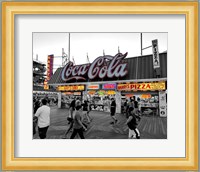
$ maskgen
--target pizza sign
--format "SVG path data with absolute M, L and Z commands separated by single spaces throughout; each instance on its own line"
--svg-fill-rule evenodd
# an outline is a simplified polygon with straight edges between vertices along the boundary
M 51 78 L 53 74 L 53 65 L 54 55 L 48 55 L 47 68 L 47 80 L 49 81 Z
M 118 84 L 117 86 L 117 90 L 121 91 L 124 90 L 130 91 L 131 90 L 145 90 L 143 91 L 150 90 L 164 90 L 166 89 L 165 84 L 165 82 L 159 82 L 157 83 L 141 83 L 125 84 Z
M 102 79 L 108 77 L 106 78 L 120 77 L 124 77 L 128 72 L 126 68 L 127 68 L 127 63 L 121 61 L 127 56 L 128 53 L 122 54 L 123 53 L 119 53 L 114 56 L 107 55 L 98 57 L 98 58 L 94 60 L 91 64 L 79 65 L 74 66 L 72 62 L 67 63 L 64 67 L 61 74 L 61 77 L 63 81 L 68 81 L 73 79 L 80 80 L 86 80 L 86 78 L 92 80 L 96 78 L 98 78 Z
M 152 43 L 153 58 L 153 64 L 154 68 L 159 68 L 160 66 L 159 56 L 158 45 L 158 40 L 156 39 L 157 40 L 153 40 Z

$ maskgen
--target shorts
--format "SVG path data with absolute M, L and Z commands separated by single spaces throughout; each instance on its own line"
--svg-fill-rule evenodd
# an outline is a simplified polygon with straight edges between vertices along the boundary
M 69 117 L 67 117 L 68 122 L 71 122 L 69 123 L 73 122 L 73 118 Z
M 136 128 L 132 130 L 130 129 L 129 128 L 129 133 L 128 138 L 131 138 L 129 139 L 134 138 L 135 138 L 139 139 L 140 137 L 140 133 L 138 129 Z
M 45 127 L 42 128 L 38 127 L 38 130 L 40 139 L 45 139 L 46 138 L 46 134 L 49 126 Z
M 136 136 L 135 131 L 130 129 L 129 130 L 128 138 L 135 138 Z

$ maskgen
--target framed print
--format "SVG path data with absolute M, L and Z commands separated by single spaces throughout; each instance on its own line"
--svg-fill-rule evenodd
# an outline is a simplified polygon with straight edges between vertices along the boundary
M 198 2 L 193 2 L 2 2 L 2 166 L 3 170 L 158 170 L 198 170 Z

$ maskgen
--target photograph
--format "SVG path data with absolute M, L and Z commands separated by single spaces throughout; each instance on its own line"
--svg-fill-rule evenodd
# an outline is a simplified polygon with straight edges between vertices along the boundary
M 2 126 L 2 170 L 6 171 L 25 170 L 63 170 L 84 170 L 88 171 L 93 170 L 148 170 L 170 170 L 175 171 L 179 170 L 199 171 L 199 156 L 198 87 L 198 63 L 198 24 L 199 2 L 195 1 L 175 2 L 168 1 L 144 2 L 51 2 L 31 2 L 3 1 L 2 6 Z
M 32 32 L 33 83 L 33 108 L 32 112 L 33 120 L 30 122 L 33 127 L 33 139 L 167 139 L 167 53 L 167 45 L 168 33 L 164 32 L 143 32 L 133 33 L 129 32 L 115 33 L 102 33 L 96 32 L 92 33 L 60 32 Z

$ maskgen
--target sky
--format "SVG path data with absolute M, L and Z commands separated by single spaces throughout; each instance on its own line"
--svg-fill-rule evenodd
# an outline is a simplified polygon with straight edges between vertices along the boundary
M 62 65 L 62 48 L 64 48 L 64 52 L 69 56 L 70 53 L 70 60 L 74 59 L 76 65 L 87 63 L 87 53 L 90 61 L 91 62 L 98 57 L 103 55 L 103 52 L 105 52 L 105 55 L 111 55 L 113 56 L 118 53 L 118 46 L 120 51 L 123 55 L 124 53 L 128 52 L 127 58 L 132 57 L 141 56 L 141 33 L 69 33 L 33 33 L 33 59 L 36 59 L 36 56 L 38 56 L 38 60 L 43 63 L 47 65 L 47 58 L 49 54 L 54 54 L 54 71 Z M 167 33 L 142 33 L 142 47 L 144 48 L 152 45 L 152 40 L 158 39 L 158 43 L 159 53 L 167 51 Z M 142 51 L 143 55 L 152 54 L 152 48 L 149 48 Z M 70 36 L 70 42 L 69 39 L 69 34 Z

